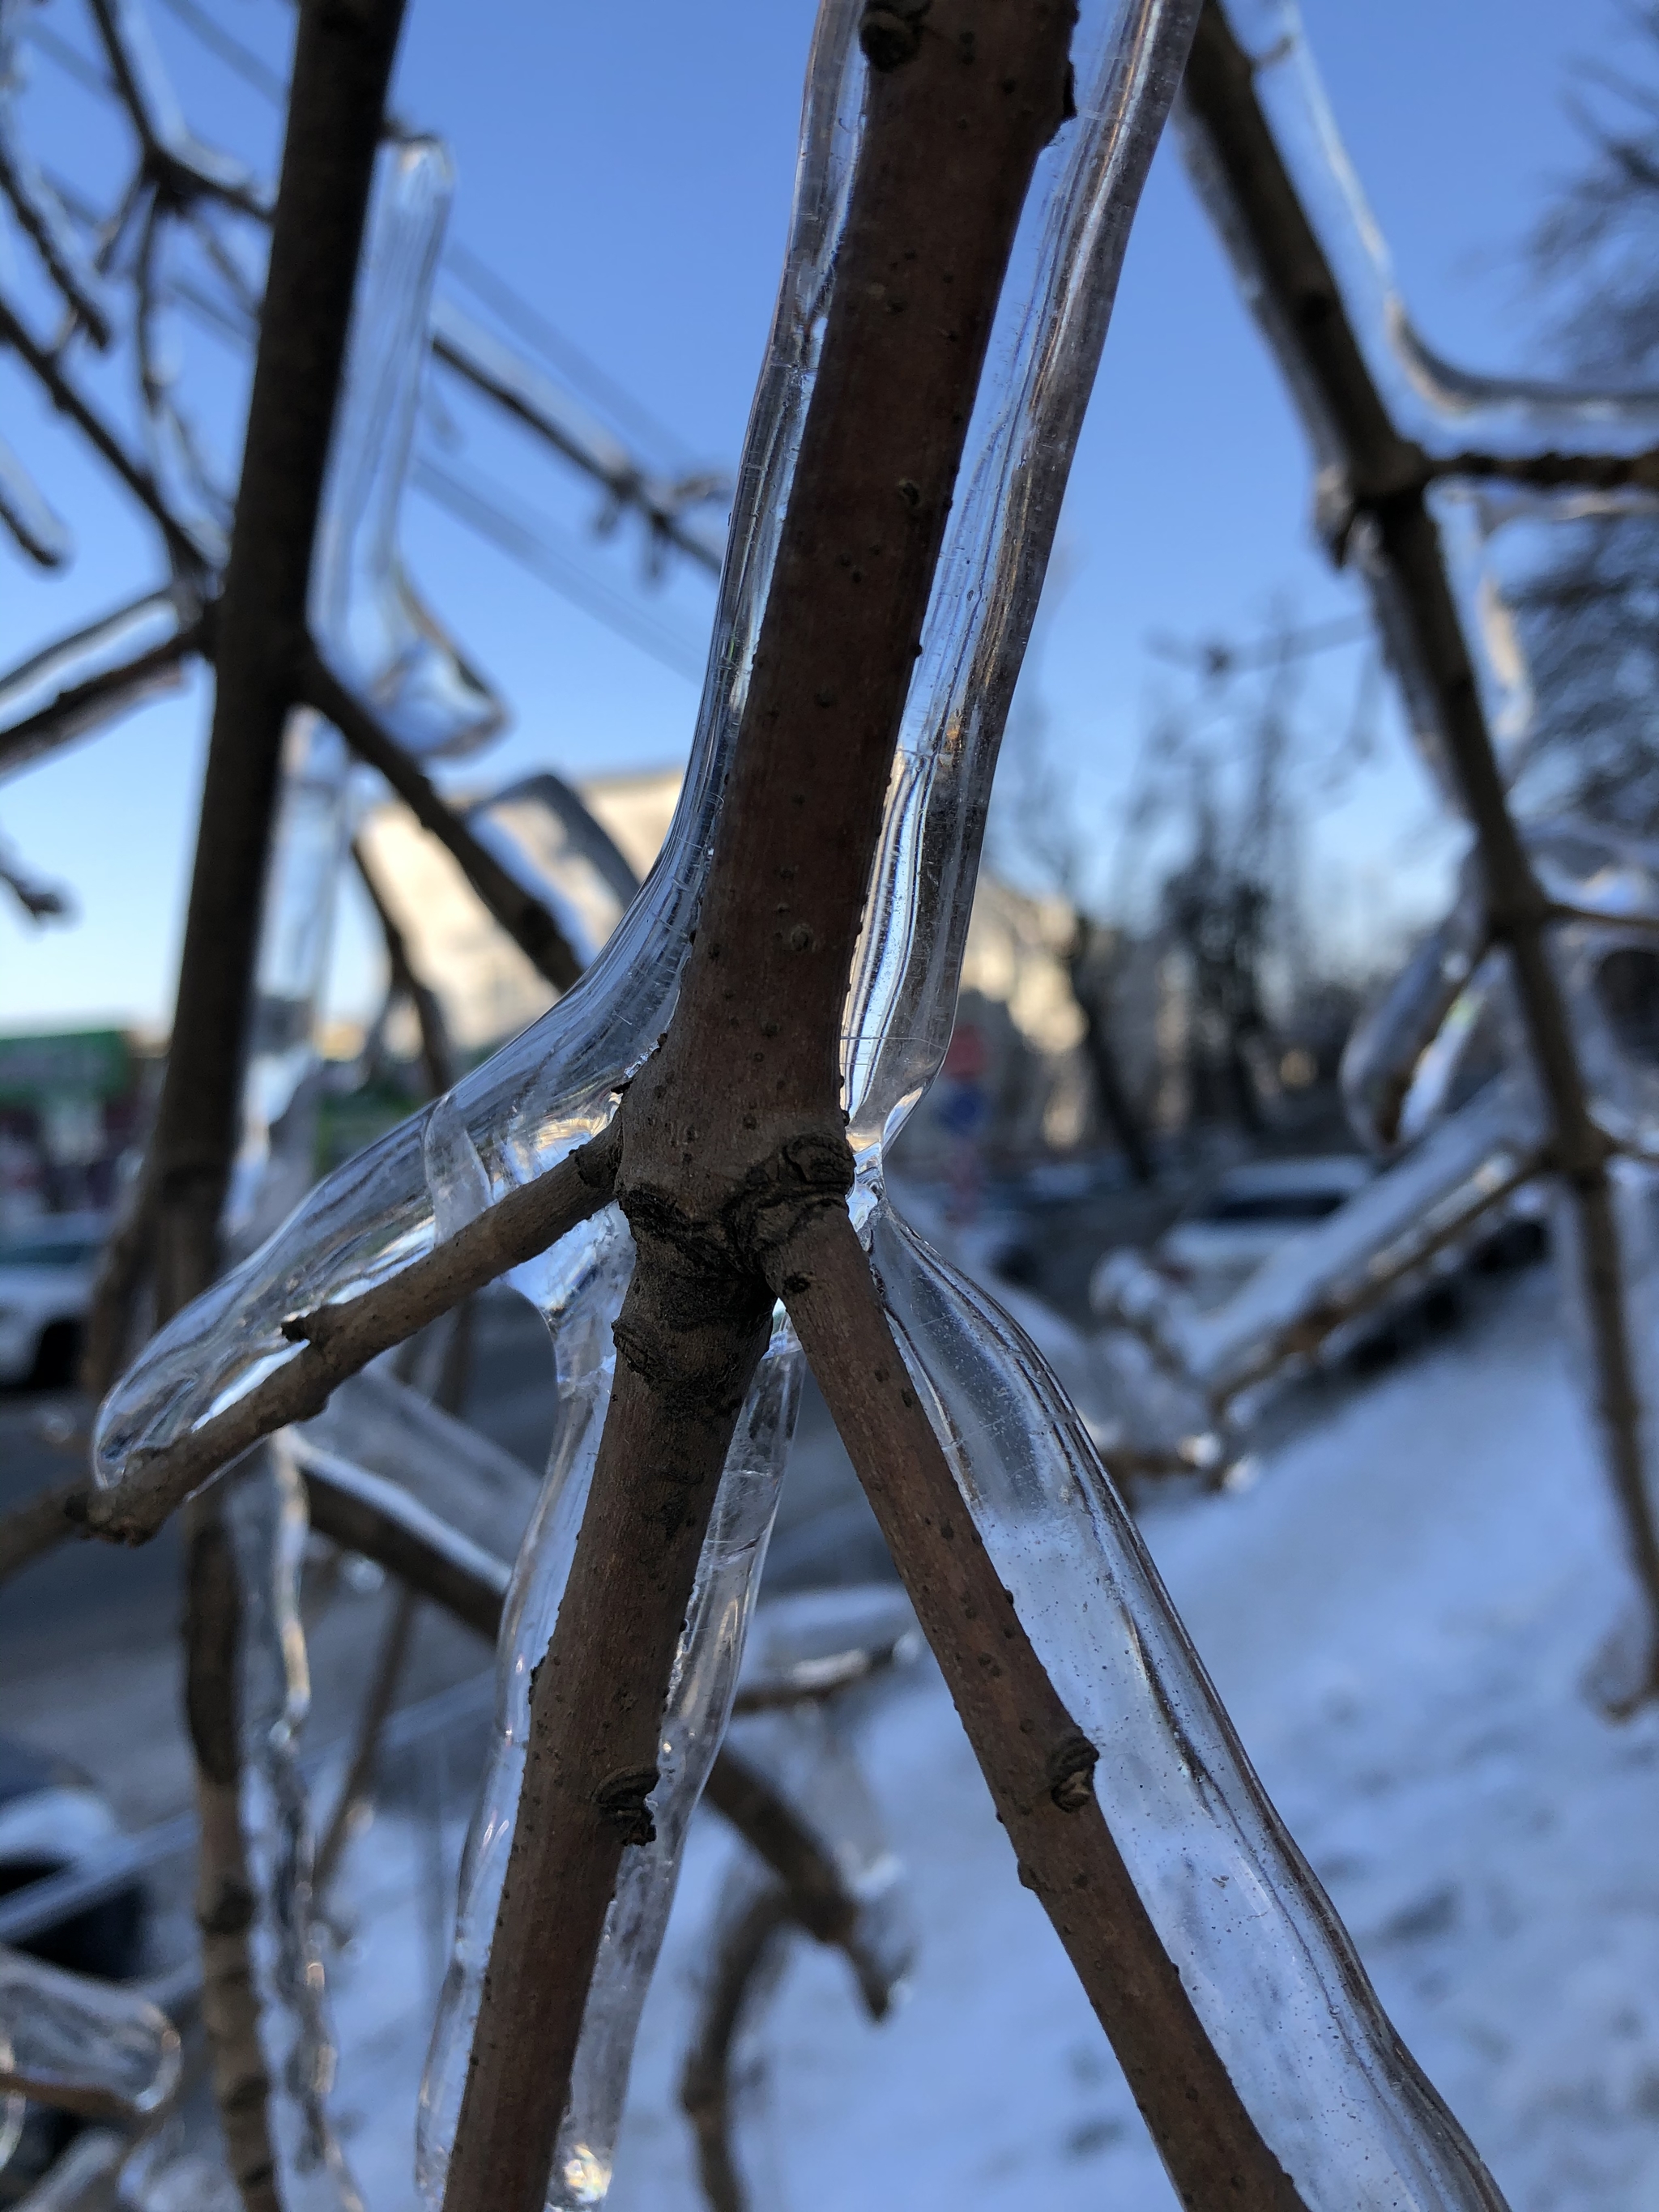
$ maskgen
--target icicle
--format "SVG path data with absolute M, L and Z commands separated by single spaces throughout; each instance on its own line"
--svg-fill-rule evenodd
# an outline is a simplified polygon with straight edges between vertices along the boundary
M 167 2103 L 179 2086 L 180 2066 L 179 2034 L 161 2012 L 126 1989 L 47 1965 L 21 1953 L 0 1948 L 0 2090 L 90 2117 L 137 2120 L 146 2118 Z
M 501 730 L 506 715 L 500 702 L 466 662 L 413 589 L 398 550 L 399 511 L 424 371 L 432 289 L 454 181 L 451 158 L 440 141 L 421 138 L 398 142 L 381 154 L 368 229 L 372 244 L 356 315 L 357 330 L 374 332 L 374 342 L 354 352 L 334 435 L 312 579 L 309 613 L 314 642 L 335 674 L 373 708 L 394 738 L 416 757 L 471 753 Z

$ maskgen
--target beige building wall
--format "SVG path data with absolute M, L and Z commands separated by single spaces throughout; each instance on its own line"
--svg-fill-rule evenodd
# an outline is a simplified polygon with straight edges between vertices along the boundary
M 1084 1020 L 1071 988 L 1065 957 L 1073 923 L 1070 908 L 1060 900 L 1032 898 L 987 875 L 979 885 L 964 951 L 963 1017 L 984 1027 L 994 1061 L 988 1076 L 996 1146 L 1020 1152 L 1068 1147 L 1087 1132 L 1091 1091 L 1081 1050 Z M 406 937 L 416 969 L 437 990 L 456 1045 L 471 1054 L 525 1029 L 550 1006 L 556 995 L 481 907 L 453 860 L 398 801 L 375 807 L 361 832 L 370 864 Z M 647 873 L 670 825 L 682 775 L 674 768 L 584 779 L 576 788 L 641 878 Z M 908 1142 L 912 1150 L 932 1150 L 924 1126 L 916 1126 Z

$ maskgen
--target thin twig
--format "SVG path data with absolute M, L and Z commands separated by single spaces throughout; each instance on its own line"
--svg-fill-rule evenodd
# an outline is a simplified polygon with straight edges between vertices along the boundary
M 117 437 L 70 382 L 54 355 L 34 338 L 9 303 L 0 298 L 0 344 L 9 346 L 42 386 L 55 409 L 71 421 L 155 522 L 176 568 L 186 574 L 199 573 L 204 556 L 191 536 L 169 510 L 149 471 L 131 456 Z
M 40 708 L 0 732 L 0 775 L 10 775 L 47 752 L 64 745 L 162 692 L 178 688 L 182 664 L 201 649 L 201 630 L 194 625 L 143 651 L 131 659 L 64 690 Z
M 313 649 L 302 658 L 298 680 L 301 697 L 334 724 L 359 757 L 379 771 L 424 828 L 446 846 L 493 917 L 505 928 L 543 975 L 560 991 L 569 989 L 583 965 L 550 913 L 498 862 L 368 708 L 347 689 Z
M 449 1090 L 456 1077 L 453 1056 L 440 1002 L 433 990 L 415 971 L 402 931 L 391 911 L 359 837 L 352 840 L 351 857 L 380 925 L 388 962 L 391 994 L 405 996 L 415 1012 L 420 1036 L 423 1068 L 428 1095 L 436 1097 Z
M 788 1906 L 781 1887 L 770 1883 L 756 1893 L 743 1912 L 726 1930 L 708 1977 L 693 2039 L 681 2075 L 679 2100 L 696 2138 L 699 2178 L 710 2212 L 749 2212 L 750 2202 L 733 2151 L 732 2064 L 736 2040 L 752 1991 L 775 1958 L 789 1925 Z
M 610 1201 L 615 1176 L 615 1139 L 608 1130 L 532 1182 L 515 1188 L 420 1260 L 361 1296 L 295 1316 L 286 1328 L 290 1339 L 306 1348 L 229 1407 L 169 1446 L 137 1455 L 118 1490 L 92 1493 L 86 1516 L 93 1533 L 121 1542 L 145 1542 L 185 1498 L 264 1436 L 319 1413 L 339 1382 L 591 1217 Z

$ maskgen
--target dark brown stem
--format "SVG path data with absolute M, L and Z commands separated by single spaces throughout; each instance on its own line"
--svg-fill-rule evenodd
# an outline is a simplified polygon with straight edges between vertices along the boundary
M 1642 1466 L 1640 1401 L 1607 1164 L 1611 1147 L 1592 1115 L 1567 1010 L 1547 945 L 1550 907 L 1515 825 L 1425 491 L 1431 472 L 1420 449 L 1395 428 L 1349 321 L 1340 289 L 1256 99 L 1250 62 L 1234 37 L 1218 0 L 1205 0 L 1185 78 L 1185 97 L 1255 270 L 1262 322 L 1298 389 L 1310 397 L 1346 474 L 1346 507 L 1374 532 L 1379 607 L 1406 676 L 1432 708 L 1436 734 L 1478 843 L 1493 937 L 1508 946 L 1532 1056 L 1552 1118 L 1553 1155 L 1578 1210 L 1584 1297 L 1595 1375 L 1595 1403 L 1628 1550 L 1649 1613 L 1650 1656 L 1644 1695 L 1659 1691 L 1659 1534 Z
M 532 1183 L 519 1187 L 420 1260 L 362 1296 L 295 1316 L 287 1333 L 306 1348 L 228 1407 L 169 1447 L 136 1456 L 118 1490 L 90 1495 L 86 1518 L 94 1533 L 114 1541 L 147 1541 L 185 1499 L 222 1468 L 276 1429 L 319 1413 L 338 1383 L 601 1210 L 612 1196 L 617 1155 L 615 1132 L 607 1131 Z
M 83 1510 L 88 1490 L 83 1481 L 62 1483 L 43 1491 L 0 1515 L 0 1585 L 77 1532 L 77 1517 Z
M 312 556 L 389 74 L 401 21 L 403 0 L 305 0 L 301 9 L 283 162 L 231 547 L 215 623 L 216 699 L 169 1054 L 146 1166 L 153 1202 L 157 1318 L 164 1322 L 210 1284 L 218 1270 L 220 1214 L 237 1139 L 258 936 L 285 730 L 303 642 Z M 246 1942 L 254 1909 L 240 1815 L 240 1751 L 234 1700 L 240 1630 L 234 1565 L 218 1499 L 202 1498 L 191 1512 L 185 1643 L 186 1702 L 196 1754 L 201 1827 L 198 1914 L 204 1950 L 204 2007 L 217 2102 L 246 2212 L 271 2212 L 277 2197 L 255 1984 Z
M 1019 1862 L 1020 1878 L 1042 1900 L 1106 2032 L 1184 2205 L 1298 2209 L 1297 2191 L 1256 2130 L 1161 1944 L 1102 1814 L 1091 1784 L 1097 1752 L 1062 1705 L 983 1547 L 881 1310 L 866 1257 L 845 1213 L 823 1214 L 775 1257 L 774 1277 L 939 1665 Z
M 561 991 L 568 989 L 581 971 L 581 963 L 550 913 L 499 863 L 368 708 L 340 682 L 313 652 L 307 650 L 301 666 L 300 688 L 305 700 L 333 723 L 358 757 L 378 771 L 428 831 L 448 849 L 484 905 L 548 981 Z
M 247 1937 L 257 1907 L 240 1816 L 241 1735 L 240 1696 L 241 1595 L 239 1574 L 217 1499 L 198 1501 L 188 1517 L 184 1638 L 186 1657 L 185 1709 L 195 1765 L 199 1832 L 196 1915 L 202 1948 L 202 2012 L 211 2054 L 215 2092 L 232 2175 L 246 2212 L 283 2212 L 267 2117 L 270 2087 L 260 2043 L 258 1999 Z

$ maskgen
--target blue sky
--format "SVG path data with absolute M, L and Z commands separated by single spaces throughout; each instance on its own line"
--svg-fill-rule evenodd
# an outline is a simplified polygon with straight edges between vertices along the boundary
M 773 295 L 787 209 L 811 0 L 639 0 L 629 9 L 413 0 L 396 93 L 401 115 L 448 138 L 460 175 L 451 234 L 480 252 L 665 427 L 660 458 L 729 463 L 737 454 Z M 1170 149 L 1160 151 L 1139 217 L 1062 526 L 1066 584 L 1048 620 L 1036 684 L 1085 836 L 1103 843 L 1150 706 L 1170 683 L 1145 650 L 1148 635 L 1245 634 L 1278 603 L 1316 621 L 1358 604 L 1310 544 L 1303 441 Z M 1537 314 L 1516 272 L 1516 247 L 1548 185 L 1574 158 L 1562 96 L 1573 58 L 1613 48 L 1613 9 L 1532 0 L 1307 0 L 1310 30 L 1353 159 L 1381 219 L 1416 318 L 1438 347 L 1481 366 L 1520 365 Z M 199 686 L 0 788 L 0 826 L 38 872 L 71 884 L 82 907 L 75 928 L 33 931 L 0 906 L 0 1028 L 166 1016 L 191 839 L 206 714 Z M 644 766 L 684 756 L 696 699 L 694 681 L 653 659 L 411 497 L 405 548 L 428 597 L 514 703 L 515 728 L 468 776 Z M 0 363 L 0 424 L 77 526 L 82 556 L 64 578 L 40 580 L 0 546 L 0 659 L 112 603 L 149 574 L 148 543 L 7 364 Z M 1332 929 L 1354 935 L 1424 906 L 1448 845 L 1392 724 L 1382 760 L 1317 831 L 1312 877 Z M 198 123 L 249 148 L 270 143 L 270 113 L 200 56 L 159 10 L 156 33 Z M 698 655 L 713 589 L 688 574 L 646 603 L 683 658 Z M 289 19 L 276 0 L 212 0 L 223 21 L 276 59 Z M 373 968 L 355 918 L 343 930 L 337 989 L 348 1006 L 370 992 Z M 1345 712 L 1354 671 L 1346 656 L 1320 672 L 1334 719 Z M 637 565 L 620 544 L 599 556 L 615 591 L 635 592 Z M 579 521 L 593 502 L 550 489 Z

